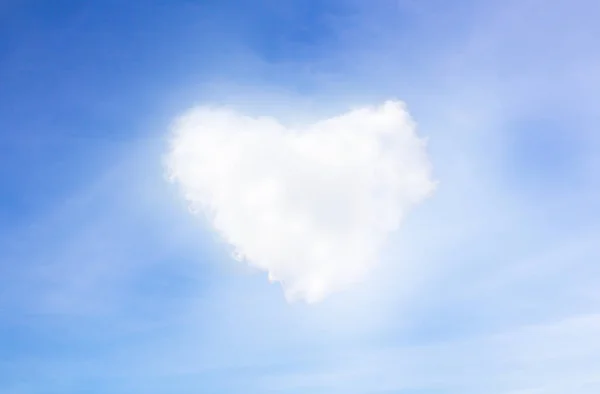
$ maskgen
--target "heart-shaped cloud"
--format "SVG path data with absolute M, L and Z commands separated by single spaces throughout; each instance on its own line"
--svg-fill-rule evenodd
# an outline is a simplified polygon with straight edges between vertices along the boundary
M 288 129 L 275 119 L 267 117 L 247 117 L 229 109 L 206 107 L 193 108 L 176 120 L 166 164 L 170 179 L 179 183 L 194 211 L 207 213 L 215 230 L 235 249 L 235 257 L 268 272 L 270 280 L 281 282 L 288 300 L 303 299 L 308 302 L 315 302 L 362 279 L 377 261 L 379 252 L 388 234 L 396 229 L 408 209 L 432 193 L 435 185 L 431 177 L 431 166 L 426 154 L 424 141 L 417 137 L 414 123 L 401 102 L 389 101 L 378 107 L 357 109 L 342 115 L 315 123 L 301 130 Z

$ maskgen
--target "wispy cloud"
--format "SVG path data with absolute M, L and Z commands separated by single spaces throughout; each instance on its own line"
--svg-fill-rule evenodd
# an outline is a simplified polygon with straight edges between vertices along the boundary
M 320 391 L 357 393 L 376 392 L 399 392 L 415 390 L 442 390 L 446 392 L 477 393 L 484 392 L 502 394 L 516 392 L 537 392 L 547 394 L 557 394 L 570 391 L 593 394 L 600 386 L 600 378 L 597 373 L 600 363 L 600 344 L 595 334 L 600 327 L 600 315 L 582 315 L 546 324 L 528 326 L 498 334 L 471 338 L 465 340 L 419 346 L 362 350 L 352 350 L 335 360 L 329 360 L 317 368 L 318 372 L 272 375 L 263 381 L 265 388 L 283 392 L 301 392 L 308 389 Z

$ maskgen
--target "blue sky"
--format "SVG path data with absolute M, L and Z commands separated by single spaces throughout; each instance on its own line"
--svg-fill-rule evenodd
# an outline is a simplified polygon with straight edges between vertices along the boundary
M 591 0 L 519 1 L 277 1 L 48 1 L 8 0 L 0 3 L 0 384 L 0 393 L 396 393 L 589 394 L 600 391 L 600 145 L 598 101 L 600 89 L 599 4 Z M 313 304 L 287 301 L 280 286 L 267 281 L 264 272 L 232 259 L 231 249 L 207 219 L 191 214 L 179 188 L 166 180 L 164 162 L 172 120 L 195 105 L 225 105 L 249 116 L 271 116 L 289 125 L 304 125 L 389 99 L 404 100 L 427 146 L 437 185 L 435 193 L 411 211 L 381 249 L 381 261 L 364 281 Z

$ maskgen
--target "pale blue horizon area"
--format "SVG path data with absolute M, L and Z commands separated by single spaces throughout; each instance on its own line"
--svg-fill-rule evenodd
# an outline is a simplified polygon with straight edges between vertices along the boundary
M 600 389 L 600 52 L 600 3 L 591 0 L 519 1 L 460 0 L 455 2 L 399 0 L 217 1 L 62 1 L 6 0 L 0 2 L 0 380 L 0 394 L 95 393 L 207 393 L 596 394 Z M 394 98 L 405 102 L 427 144 L 439 189 L 411 213 L 383 250 L 381 264 L 366 281 L 315 304 L 287 303 L 279 286 L 268 282 L 265 274 L 231 259 L 230 250 L 201 218 L 190 214 L 178 188 L 166 181 L 163 160 L 172 119 L 194 105 L 226 105 L 254 116 L 274 116 L 286 124 L 302 124 Z

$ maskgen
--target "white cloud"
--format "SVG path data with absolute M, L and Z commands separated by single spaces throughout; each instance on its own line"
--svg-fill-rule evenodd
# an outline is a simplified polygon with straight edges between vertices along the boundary
M 248 117 L 226 108 L 198 107 L 190 110 L 175 121 L 166 164 L 170 179 L 179 183 L 194 212 L 205 212 L 215 230 L 234 248 L 236 257 L 268 273 L 271 280 L 281 282 L 288 300 L 302 299 L 308 302 L 315 302 L 332 293 L 362 280 L 377 261 L 379 252 L 388 234 L 397 228 L 402 218 L 411 207 L 432 193 L 434 186 L 424 141 L 415 134 L 415 125 L 402 102 L 389 101 L 380 106 L 356 109 L 342 115 L 317 122 L 300 130 L 288 128 L 271 117 Z

